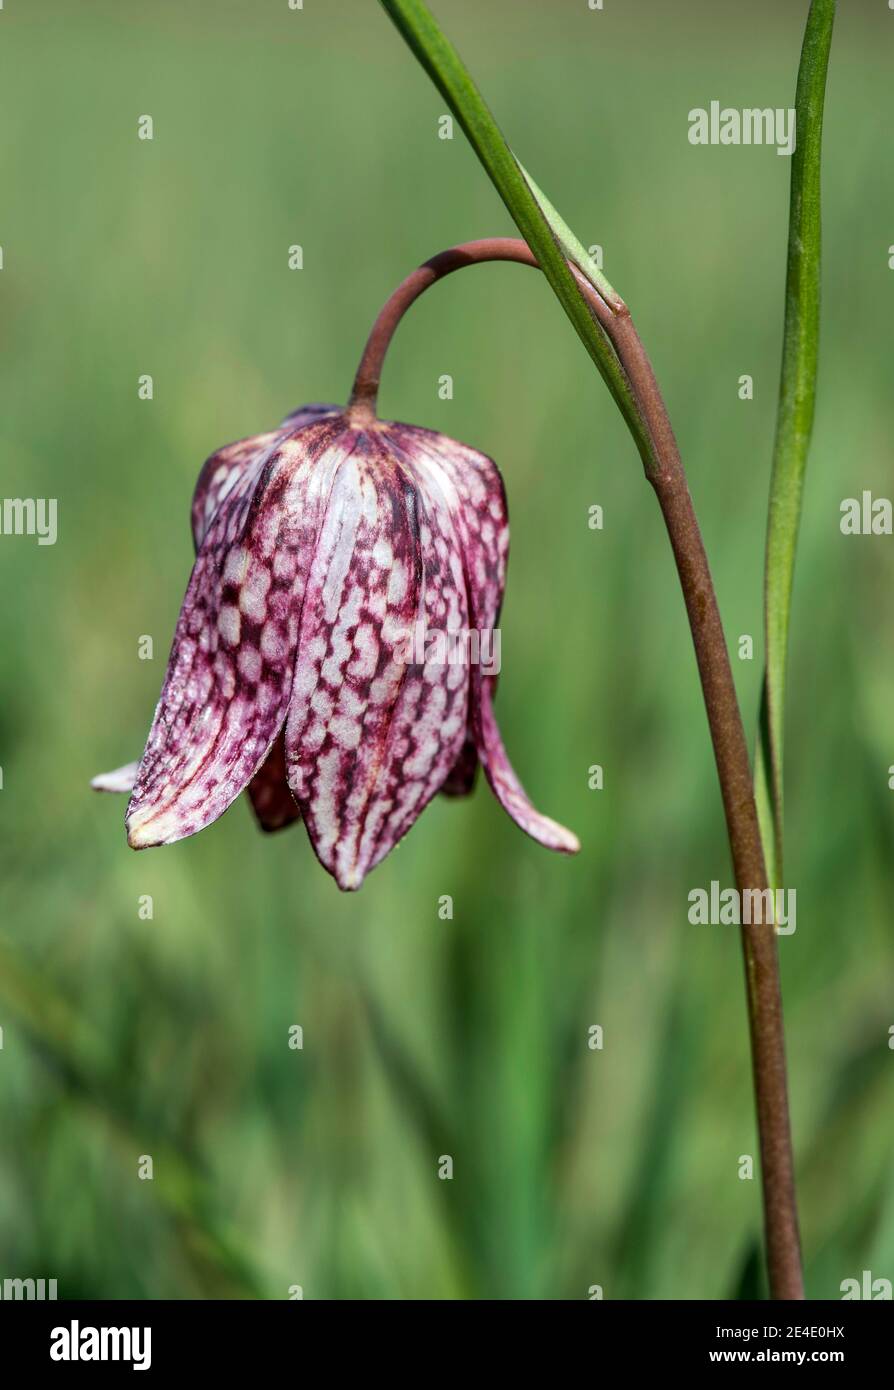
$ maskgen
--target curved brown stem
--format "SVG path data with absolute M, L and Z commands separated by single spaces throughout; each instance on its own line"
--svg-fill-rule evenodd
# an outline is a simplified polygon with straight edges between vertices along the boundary
M 718 774 L 736 882 L 743 903 L 745 892 L 764 893 L 768 885 L 747 747 L 723 629 L 708 562 L 675 437 L 650 361 L 623 300 L 610 305 L 572 264 L 580 290 L 612 344 L 651 440 L 652 452 L 645 471 L 657 495 L 673 551 L 690 624 Z M 804 1298 L 787 1088 L 783 1020 L 775 929 L 771 923 L 741 926 L 763 1186 L 764 1218 L 771 1297 L 778 1299 Z M 373 326 L 356 375 L 349 408 L 351 419 L 360 425 L 374 419 L 382 365 L 393 334 L 405 311 L 432 283 L 465 266 L 501 260 L 539 268 L 529 246 L 518 238 L 493 238 L 450 248 L 414 270 L 387 301 Z
M 374 417 L 384 358 L 398 324 L 411 305 L 435 282 L 464 267 L 498 261 L 509 261 L 539 269 L 538 262 L 525 242 L 517 238 L 504 237 L 484 239 L 458 245 L 443 251 L 412 271 L 390 296 L 377 317 L 366 343 L 354 381 L 349 407 L 351 417 L 358 422 Z M 575 266 L 571 266 L 583 295 L 592 311 L 608 335 L 608 323 L 616 318 L 615 311 Z

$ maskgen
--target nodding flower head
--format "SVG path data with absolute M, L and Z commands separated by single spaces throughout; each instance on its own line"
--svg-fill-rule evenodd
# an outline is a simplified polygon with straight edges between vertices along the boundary
M 203 465 L 192 502 L 192 524 L 197 555 L 175 632 L 167 673 L 142 760 L 93 781 L 98 790 L 132 791 L 125 819 L 130 845 L 137 849 L 173 842 L 205 828 L 246 788 L 261 826 L 272 831 L 302 818 L 319 860 L 343 889 L 355 889 L 405 834 L 436 792 L 469 793 L 480 761 L 497 799 L 520 827 L 546 847 L 568 853 L 579 849 L 575 836 L 534 809 L 507 758 L 492 709 L 496 675 L 457 634 L 485 640 L 496 631 L 504 587 L 509 535 L 505 495 L 498 468 L 484 455 L 439 433 L 314 404 L 294 412 L 275 430 L 223 447 Z

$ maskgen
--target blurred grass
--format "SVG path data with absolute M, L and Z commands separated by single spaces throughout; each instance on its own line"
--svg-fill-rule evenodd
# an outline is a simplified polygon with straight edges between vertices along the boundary
M 3 495 L 59 498 L 59 544 L 0 537 L 1 622 L 0 1276 L 56 1276 L 62 1296 L 251 1297 L 405 1298 L 560 1297 L 727 1297 L 757 1289 L 758 1189 L 736 1177 L 739 1154 L 756 1152 L 736 933 L 687 924 L 687 891 L 728 876 L 727 852 L 694 664 L 661 522 L 615 408 L 542 282 L 512 266 L 480 269 L 431 292 L 406 321 L 385 372 L 383 410 L 453 434 L 495 455 L 507 477 L 514 531 L 498 711 L 512 757 L 539 805 L 579 831 L 585 849 L 574 863 L 548 856 L 507 822 L 483 786 L 468 803 L 436 803 L 357 896 L 342 897 L 316 864 L 301 830 L 260 838 L 243 803 L 196 840 L 138 857 L 125 849 L 121 802 L 88 793 L 90 774 L 137 756 L 146 733 L 190 562 L 187 503 L 200 462 L 215 445 L 269 425 L 303 400 L 344 400 L 364 335 L 383 298 L 413 264 L 454 241 L 511 230 L 464 141 L 436 139 L 441 105 L 372 0 L 289 11 L 285 5 L 36 3 L 0 16 L 4 270 L 0 274 L 0 467 Z M 789 882 L 798 889 L 798 933 L 781 941 L 808 1291 L 827 1298 L 862 1268 L 892 1278 L 894 1223 L 891 1111 L 891 692 L 894 686 L 891 541 L 840 536 L 838 503 L 866 488 L 890 496 L 890 344 L 894 184 L 883 178 L 893 18 L 879 7 L 846 5 L 838 19 L 826 114 L 825 279 L 819 401 L 794 599 L 786 810 Z M 731 105 L 792 104 L 803 7 L 636 3 L 592 13 L 583 5 L 441 0 L 438 9 L 514 146 L 586 242 L 604 245 L 607 273 L 631 304 L 665 390 L 687 465 L 730 637 L 755 636 L 755 660 L 735 663 L 744 707 L 753 725 L 761 665 L 761 563 L 781 330 L 789 165 L 767 149 L 692 149 L 686 113 L 716 97 Z M 586 789 L 592 762 L 605 765 L 605 790 Z M 755 377 L 754 402 L 736 399 L 740 374 Z M 291 243 L 304 245 L 304 271 L 285 268 Z M 142 633 L 155 637 L 155 661 L 136 660 Z M 141 113 L 155 120 L 152 144 L 135 139 Z M 142 372 L 155 376 L 153 403 L 135 395 Z M 440 1153 L 454 1155 L 454 1181 L 437 1180 Z M 137 1181 L 137 1159 L 154 1156 L 154 1182 Z M 454 401 L 437 399 L 441 373 L 455 376 Z M 605 507 L 604 532 L 586 526 L 591 503 Z M 602 1052 L 586 1047 L 592 1022 L 606 1030 Z M 438 920 L 438 897 L 450 893 L 454 920 Z M 288 1049 L 291 1024 L 303 1025 L 304 1050 Z M 137 917 L 142 894 L 154 897 L 153 921 Z

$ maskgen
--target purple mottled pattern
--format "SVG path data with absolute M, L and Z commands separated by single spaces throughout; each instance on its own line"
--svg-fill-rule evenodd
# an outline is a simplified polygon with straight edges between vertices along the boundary
M 247 788 L 261 827 L 272 831 L 302 818 L 319 860 L 343 889 L 353 889 L 399 842 L 437 791 L 459 796 L 471 790 L 479 760 L 498 800 L 521 828 L 548 848 L 574 853 L 576 837 L 534 809 L 506 756 L 492 708 L 496 677 L 470 661 L 464 647 L 446 657 L 417 634 L 491 632 L 498 623 L 506 575 L 508 524 L 503 482 L 491 459 L 430 430 L 381 421 L 360 428 L 330 405 L 297 410 L 276 430 L 224 447 L 204 464 L 193 499 L 192 524 L 198 554 L 179 618 L 164 686 L 141 762 L 94 780 L 98 790 L 133 790 L 126 819 L 130 844 L 137 849 L 178 840 L 208 826 Z

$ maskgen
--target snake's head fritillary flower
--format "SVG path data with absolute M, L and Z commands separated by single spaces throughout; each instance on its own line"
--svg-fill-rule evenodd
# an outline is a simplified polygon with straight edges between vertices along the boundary
M 138 849 L 177 841 L 208 826 L 247 788 L 260 823 L 271 830 L 302 818 L 317 856 L 342 889 L 355 889 L 406 833 L 436 792 L 469 792 L 479 759 L 497 799 L 520 827 L 546 847 L 571 854 L 579 848 L 575 836 L 534 809 L 506 756 L 492 709 L 496 672 L 478 658 L 496 629 L 504 587 L 509 536 L 503 483 L 494 462 L 469 447 L 423 428 L 376 420 L 360 423 L 334 406 L 308 406 L 294 413 L 276 430 L 222 448 L 204 464 L 191 507 L 197 558 L 182 606 L 163 689 L 141 762 L 95 780 L 98 790 L 133 790 L 126 816 L 129 844 Z

